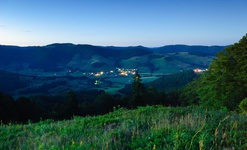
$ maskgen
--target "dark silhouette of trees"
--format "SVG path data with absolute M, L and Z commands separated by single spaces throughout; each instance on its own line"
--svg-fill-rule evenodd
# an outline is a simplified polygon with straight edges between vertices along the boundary
M 73 116 L 78 115 L 80 114 L 80 110 L 78 101 L 76 97 L 76 95 L 73 91 L 69 91 L 67 94 L 67 99 L 64 104 L 65 107 L 64 112 L 64 117 L 67 118 L 71 118 Z
M 132 88 L 132 92 L 133 96 L 141 96 L 144 92 L 144 88 L 145 88 L 143 84 L 142 83 L 141 77 L 138 72 L 136 72 L 133 77 Z
M 112 111 L 114 106 L 115 106 L 116 102 L 112 96 L 113 95 L 111 95 L 107 93 L 102 93 L 101 95 L 97 96 L 95 103 L 96 107 L 95 107 L 97 114 L 104 114 L 109 112 Z
M 132 87 L 132 98 L 130 100 L 130 104 L 134 107 L 144 105 L 145 103 L 143 99 L 143 96 L 145 92 L 145 87 L 142 83 L 141 77 L 137 71 L 133 76 Z
M 29 99 L 25 97 L 22 97 L 18 98 L 15 102 L 16 108 L 15 112 L 16 110 L 18 118 L 17 121 L 20 122 L 27 122 L 29 120 L 35 121 L 39 121 L 42 117 L 43 115 L 40 107 L 34 103 Z
M 16 115 L 17 113 L 15 111 L 15 105 L 14 100 L 11 96 L 7 95 L 4 94 L 0 92 L 0 121 L 2 121 L 4 123 L 11 121 L 17 120 L 16 119 Z

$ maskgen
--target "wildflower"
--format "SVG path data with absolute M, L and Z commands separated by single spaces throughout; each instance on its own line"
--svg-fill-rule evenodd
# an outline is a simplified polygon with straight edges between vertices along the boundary
M 80 140 L 80 147 L 83 143 L 82 140 L 81 142 Z
M 73 141 L 72 139 L 72 145 L 76 144 L 75 143 L 74 139 Z

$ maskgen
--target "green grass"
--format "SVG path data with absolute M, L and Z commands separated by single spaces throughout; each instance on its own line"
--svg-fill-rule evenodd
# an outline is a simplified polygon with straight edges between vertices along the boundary
M 158 106 L 149 106 L 145 107 L 140 107 L 134 110 L 130 110 L 120 109 L 105 115 L 92 117 L 75 117 L 71 120 L 59 121 L 48 120 L 36 123 L 31 123 L 24 125 L 16 124 L 0 125 L 0 149 L 87 149 L 143 149 L 150 150 L 155 149 L 180 150 L 178 149 L 189 150 L 225 149 L 229 148 L 242 149 L 247 149 L 247 118 L 246 114 L 239 114 L 222 110 L 214 111 L 205 110 L 198 108 L 189 107 L 183 108 L 178 108 Z

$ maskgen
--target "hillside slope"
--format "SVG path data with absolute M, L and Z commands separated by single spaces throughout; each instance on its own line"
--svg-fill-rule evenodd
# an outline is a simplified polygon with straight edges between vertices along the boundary
M 50 120 L 32 124 L 20 125 L 0 125 L 0 149 L 165 149 L 169 150 L 176 149 L 229 149 L 247 149 L 247 141 L 246 137 L 247 131 L 247 116 L 243 114 L 238 114 L 221 110 L 215 111 L 208 111 L 197 108 L 188 107 L 186 108 L 175 108 L 159 106 L 140 107 L 135 110 L 130 110 L 120 109 L 111 113 L 102 116 L 88 117 L 76 117 L 71 120 L 57 122 Z
M 94 71 L 105 71 L 116 68 L 137 69 L 141 72 L 173 73 L 183 70 L 192 69 L 198 67 L 203 68 L 207 68 L 217 52 L 222 50 L 224 46 L 213 47 L 199 46 L 179 46 L 181 45 L 168 46 L 157 48 L 148 48 L 140 46 L 132 47 L 107 47 L 88 45 L 77 45 L 66 43 L 62 44 L 53 44 L 45 46 L 32 46 L 28 47 L 8 46 L 0 45 L 0 70 L 15 72 L 26 74 L 41 74 L 47 72 L 65 74 L 69 69 L 72 73 L 85 71 L 89 72 Z
M 151 82 L 146 83 L 145 86 L 150 87 L 152 87 L 158 90 L 159 91 L 170 91 L 175 90 L 181 88 L 182 88 L 190 82 L 194 80 L 194 79 L 198 77 L 198 75 L 193 72 L 195 71 L 189 70 L 187 71 L 185 71 L 170 75 L 164 75 L 157 79 Z
M 200 45 L 196 46 L 180 45 L 169 45 L 167 46 L 160 47 L 158 48 L 154 48 L 153 50 L 160 53 L 164 53 L 181 52 L 188 52 L 192 54 L 203 55 L 214 55 L 220 50 L 224 49 L 227 46 L 198 46 Z
M 163 75 L 153 81 L 152 81 L 145 83 L 144 82 L 145 87 L 149 88 L 153 88 L 160 92 L 168 92 L 181 89 L 181 88 L 185 87 L 188 83 L 192 81 L 198 77 L 198 75 L 194 73 L 195 72 L 191 70 L 188 70 L 177 73 L 168 75 Z M 130 94 L 132 90 L 132 86 L 131 84 L 127 84 L 123 87 L 125 88 L 120 89 L 119 92 L 125 94 Z

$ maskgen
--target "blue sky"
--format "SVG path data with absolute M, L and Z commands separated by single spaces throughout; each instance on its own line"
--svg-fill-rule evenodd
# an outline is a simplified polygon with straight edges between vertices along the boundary
M 0 0 L 0 45 L 17 45 L 22 46 L 41 45 L 45 45 L 53 43 L 63 43 L 86 44 L 109 46 L 132 46 L 141 45 L 151 47 L 155 47 L 174 44 L 201 45 L 228 45 L 239 41 L 247 32 L 247 1 L 245 0 Z

